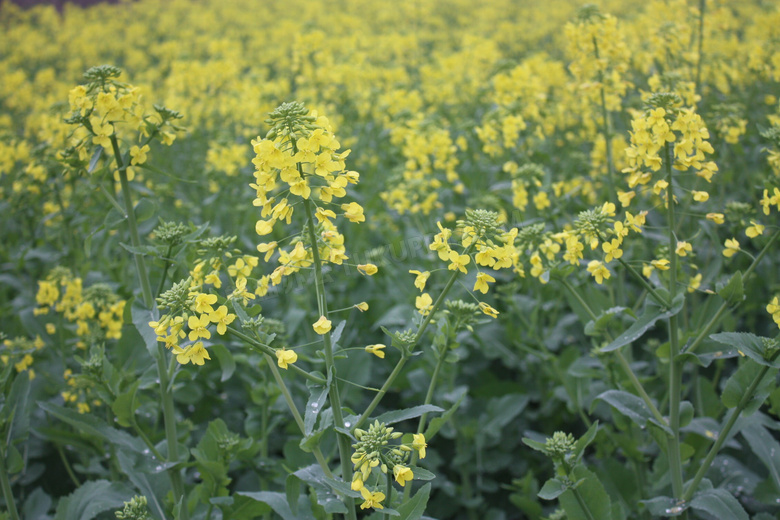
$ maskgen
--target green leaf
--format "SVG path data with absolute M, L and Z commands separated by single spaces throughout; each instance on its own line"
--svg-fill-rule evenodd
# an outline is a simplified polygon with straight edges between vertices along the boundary
M 752 359 L 761 365 L 768 366 L 774 368 L 780 368 L 780 358 L 771 361 L 765 357 L 767 343 L 774 343 L 773 339 L 757 336 L 751 333 L 729 332 L 731 333 L 720 333 L 711 335 L 710 338 L 720 343 L 736 349 L 742 354 Z
M 305 409 L 304 420 L 304 436 L 308 436 L 312 434 L 315 425 L 320 413 L 322 411 L 328 395 L 328 387 L 324 385 L 313 384 L 307 382 L 310 387 L 310 395 Z
M 318 504 L 324 508 L 327 513 L 347 513 L 347 507 L 341 499 L 334 493 L 333 489 L 327 481 L 322 469 L 318 464 L 313 465 L 300 469 L 291 475 L 310 485 L 315 492 Z
M 344 329 L 346 324 L 346 320 L 342 320 L 344 321 L 339 322 L 331 334 L 331 340 L 334 350 L 336 345 L 341 338 Z
M 574 460 L 579 461 L 588 445 L 593 441 L 595 437 L 598 432 L 598 421 L 595 421 L 589 428 L 586 432 L 576 443 L 573 452 Z
M 119 394 L 111 405 L 112 410 L 116 416 L 117 422 L 123 427 L 130 427 L 132 418 L 136 409 L 141 405 L 134 399 L 141 380 L 136 380 L 126 391 Z
M 159 321 L 159 311 L 156 307 L 152 310 L 146 309 L 141 301 L 136 299 L 132 302 L 131 311 L 132 321 L 134 325 L 143 339 L 147 349 L 152 358 L 156 359 L 158 354 L 157 336 L 153 329 L 149 326 L 149 322 L 155 321 Z
M 138 223 L 145 221 L 154 216 L 156 210 L 156 206 L 152 199 L 148 198 L 142 198 L 136 205 L 134 209 L 135 216 Z
M 292 513 L 297 515 L 298 511 L 297 504 L 300 495 L 301 487 L 301 479 L 292 474 L 287 477 L 285 484 L 285 491 L 288 505 L 290 506 Z
M 581 464 L 573 468 L 572 475 L 578 483 L 576 490 L 580 495 L 584 503 L 592 515 L 587 515 L 580 505 L 572 489 L 567 490 L 559 496 L 559 502 L 566 512 L 568 520 L 586 520 L 593 518 L 600 520 L 612 520 L 611 501 L 603 486 L 596 476 Z
M 444 411 L 444 409 L 434 405 L 420 405 L 414 407 L 387 412 L 377 417 L 376 420 L 387 425 L 418 417 L 425 413 L 438 412 Z
M 100 145 L 98 145 L 95 150 L 90 160 L 87 171 L 90 174 L 94 172 L 96 168 L 103 151 L 103 147 Z
M 129 244 L 124 243 L 120 243 L 120 246 L 126 250 L 134 254 L 145 255 L 156 257 L 160 257 L 161 256 L 156 246 L 150 245 L 133 246 Z
M 731 305 L 735 305 L 742 302 L 744 299 L 744 287 L 741 271 L 736 271 L 726 284 L 716 284 L 716 290 L 717 294 Z
M 285 494 L 278 492 L 261 491 L 263 492 L 237 492 L 236 495 L 247 497 L 254 500 L 268 505 L 279 515 L 285 520 L 300 520 L 298 515 L 293 513 L 289 505 Z
M 742 398 L 747 393 L 748 389 L 758 376 L 762 369 L 761 366 L 751 361 L 742 364 L 732 376 L 728 380 L 722 394 L 721 399 L 724 405 L 728 408 L 733 408 L 737 406 Z M 769 394 L 774 380 L 775 376 L 771 371 L 767 371 L 762 381 L 759 383 L 753 396 L 743 411 L 743 416 L 747 416 L 751 414 L 759 408 Z
M 432 480 L 437 477 L 435 474 L 423 468 L 416 466 L 410 466 L 410 469 L 412 469 L 414 477 L 413 479 L 416 480 L 428 481 Z
M 159 518 L 165 518 L 165 512 L 162 504 L 164 495 L 168 485 L 168 479 L 166 475 L 161 473 L 153 473 L 144 469 L 143 462 L 149 462 L 148 455 L 135 456 L 136 461 L 141 460 L 142 464 L 137 464 L 133 459 L 132 452 L 125 452 L 120 449 L 117 453 L 117 460 L 124 475 L 148 500 L 148 506 L 151 511 L 156 513 Z
M 447 423 L 457 410 L 462 403 L 467 393 L 467 387 L 459 387 L 455 392 L 459 392 L 459 396 L 453 405 L 441 415 L 436 417 L 431 420 L 424 434 L 425 439 L 429 442 L 436 435 L 443 425 Z
M 745 511 L 738 500 L 727 491 L 721 488 L 715 488 L 697 492 L 691 500 L 690 507 L 697 510 L 705 512 L 715 518 L 734 520 L 749 520 L 748 514 Z
M 222 374 L 220 380 L 223 382 L 228 380 L 233 374 L 236 368 L 236 364 L 232 354 L 223 344 L 214 344 L 209 347 L 209 350 L 215 354 L 220 365 Z
M 526 437 L 522 438 L 522 442 L 533 449 L 543 453 L 547 455 L 546 444 Z
M 680 401 L 679 415 L 679 419 L 680 427 L 685 427 L 690 423 L 694 416 L 695 412 L 693 405 L 688 401 Z
M 780 489 L 780 444 L 764 426 L 758 423 L 753 423 L 741 430 L 741 434 L 745 439 L 753 452 L 762 463 L 766 466 L 777 489 Z
M 653 517 L 674 517 L 682 515 L 687 508 L 688 507 L 681 506 L 678 501 L 670 497 L 660 496 L 652 499 L 644 500 L 640 501 L 640 504 L 644 506 Z
M 398 510 L 400 514 L 400 520 L 419 520 L 425 511 L 430 493 L 431 486 L 430 483 L 424 485 L 412 498 L 401 506 Z
M 30 381 L 28 373 L 24 372 L 17 375 L 12 383 L 10 391 L 2 413 L 4 417 L 4 421 L 11 421 L 10 429 L 7 439 L 3 439 L 3 443 L 10 439 L 14 443 L 23 441 L 27 439 L 29 435 L 29 424 L 31 400 L 29 400 L 30 386 Z
M 615 322 L 617 317 L 631 310 L 626 307 L 612 307 L 600 313 L 600 315 L 594 320 L 589 321 L 585 326 L 584 333 L 589 336 L 600 336 L 606 332 L 611 323 Z
M 594 405 L 597 400 L 602 400 L 614 408 L 620 413 L 630 419 L 642 428 L 646 427 L 648 421 L 656 425 L 668 434 L 673 435 L 668 425 L 659 422 L 653 415 L 643 400 L 637 396 L 624 391 L 614 390 L 610 390 L 601 394 L 594 399 Z
M 666 310 L 651 299 L 648 300 L 643 313 L 629 328 L 608 345 L 600 350 L 602 352 L 608 352 L 616 350 L 637 340 L 646 332 L 655 325 L 658 320 L 665 319 L 675 315 L 681 311 L 684 303 L 684 296 L 681 292 L 675 298 L 671 309 Z
M 90 481 L 85 483 L 70 495 L 60 500 L 56 512 L 55 520 L 90 520 L 96 517 L 101 513 L 110 509 L 117 509 L 122 508 L 124 502 L 130 499 L 132 495 L 132 491 L 122 484 L 109 482 L 104 480 Z
M 48 413 L 72 426 L 83 436 L 94 437 L 138 453 L 143 452 L 144 446 L 140 440 L 131 436 L 125 432 L 111 427 L 99 419 L 94 415 L 82 414 L 70 409 L 51 403 L 43 402 L 39 402 L 38 406 Z
M 566 491 L 566 487 L 561 481 L 556 478 L 552 478 L 547 480 L 537 495 L 541 498 L 545 500 L 553 500 L 557 498 Z

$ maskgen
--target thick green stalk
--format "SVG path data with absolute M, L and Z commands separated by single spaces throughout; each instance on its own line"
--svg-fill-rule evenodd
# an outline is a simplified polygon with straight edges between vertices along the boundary
M 232 335 L 242 340 L 256 350 L 273 358 L 276 350 L 244 334 L 235 328 L 228 326 L 227 331 Z M 287 366 L 298 374 L 318 384 L 325 384 L 326 380 L 308 372 L 293 364 Z
M 319 314 L 328 320 L 328 309 L 318 243 L 315 231 L 315 222 L 312 209 L 312 202 L 308 199 L 303 199 L 303 203 L 306 214 L 310 246 L 312 251 L 315 279 L 315 285 Z M 344 429 L 344 422 L 332 347 L 331 335 L 329 330 L 323 336 L 326 372 L 329 376 L 328 393 L 334 420 L 334 427 Z M 345 482 L 351 482 L 352 470 L 350 456 L 350 446 L 348 438 L 343 434 L 337 432 L 337 437 L 342 476 Z M 348 512 L 347 517 L 354 520 L 356 516 L 354 499 L 346 498 Z M 303 175 L 301 164 L 298 163 L 299 172 Z
M 12 520 L 18 520 L 20 519 L 13 495 L 6 464 L 6 453 L 5 449 L 0 449 L 0 484 L 9 514 Z
M 672 435 L 668 441 L 668 447 L 669 465 L 674 496 L 676 498 L 681 498 L 683 491 L 683 476 L 679 437 L 680 421 L 680 408 L 682 377 L 682 365 L 677 359 L 680 352 L 677 315 L 672 315 L 668 321 L 670 352 L 669 395 L 670 399 L 669 425 L 672 431 Z M 669 143 L 665 143 L 665 154 L 664 161 L 668 183 L 666 200 L 667 204 L 668 245 L 670 261 L 669 278 L 669 298 L 672 303 L 677 293 L 677 264 L 675 228 L 674 178 L 672 172 L 672 164 L 673 156 Z
M 682 500 L 686 502 L 691 499 L 701 481 L 704 477 L 712 464 L 715 457 L 726 440 L 731 429 L 734 425 L 744 409 L 753 397 L 756 389 L 768 371 L 769 366 L 762 366 L 761 371 L 741 399 L 736 408 L 733 409 L 726 423 L 718 434 L 718 437 L 705 458 L 696 474 L 683 495 Z
M 168 449 L 168 462 L 179 462 L 178 444 L 175 417 L 175 411 L 172 392 L 169 388 L 169 380 L 165 362 L 166 352 L 162 344 L 158 342 L 156 361 L 166 438 Z M 127 219 L 132 245 L 138 249 L 141 245 L 126 169 L 115 133 L 110 138 L 121 184 L 125 214 Z M 149 309 L 153 308 L 155 303 L 143 255 L 139 253 L 133 253 L 137 274 L 141 283 L 142 294 L 145 307 Z M 184 486 L 179 466 L 173 466 L 168 471 L 174 496 L 174 503 L 184 502 L 185 498 Z M 188 508 L 184 504 L 181 510 L 181 520 L 189 520 Z
M 358 428 L 368 419 L 387 391 L 401 371 L 409 356 L 404 353 L 397 363 L 394 369 L 372 401 L 353 427 Z M 455 270 L 448 281 L 434 304 L 432 308 L 419 327 L 413 339 L 412 348 L 418 343 L 425 331 L 433 316 L 442 304 L 446 296 L 458 277 L 459 271 Z M 464 254 L 470 254 L 474 247 L 472 243 L 465 251 Z

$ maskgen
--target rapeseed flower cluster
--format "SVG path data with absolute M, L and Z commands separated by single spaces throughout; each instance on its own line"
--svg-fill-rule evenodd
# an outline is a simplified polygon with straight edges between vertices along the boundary
M 420 460 L 425 457 L 427 444 L 423 434 L 412 434 L 412 442 L 397 444 L 389 443 L 405 435 L 400 432 L 395 432 L 393 428 L 375 420 L 367 430 L 355 429 L 354 434 L 357 439 L 356 443 L 352 445 L 354 452 L 351 458 L 354 468 L 351 486 L 352 490 L 360 492 L 364 500 L 360 507 L 364 509 L 372 508 L 377 509 L 384 509 L 383 502 L 387 497 L 383 492 L 373 490 L 380 484 L 384 484 L 384 479 L 377 476 L 373 470 L 377 467 L 384 475 L 391 471 L 396 482 L 403 487 L 414 478 L 414 473 L 408 462 L 411 451 L 416 451 Z M 376 483 L 369 483 L 373 475 Z

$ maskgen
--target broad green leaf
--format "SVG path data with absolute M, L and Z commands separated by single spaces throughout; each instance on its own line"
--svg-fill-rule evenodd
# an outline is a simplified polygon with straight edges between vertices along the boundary
M 228 380 L 233 374 L 236 368 L 236 364 L 232 354 L 223 344 L 214 344 L 209 347 L 210 351 L 214 353 L 221 367 L 221 376 L 220 380 L 223 382 Z
M 414 480 L 419 480 L 428 481 L 432 480 L 437 477 L 435 474 L 423 468 L 416 466 L 410 466 L 410 469 L 412 469 L 414 477 Z
M 744 299 L 744 288 L 742 275 L 740 271 L 736 271 L 731 277 L 727 283 L 723 284 L 716 284 L 716 290 L 717 294 L 731 305 L 735 305 L 742 302 Z
M 144 448 L 142 442 L 138 439 L 131 436 L 127 433 L 109 426 L 94 415 L 86 414 L 80 414 L 74 410 L 68 409 L 52 403 L 43 402 L 39 402 L 38 406 L 48 413 L 72 426 L 82 435 L 94 437 L 138 453 L 142 452 Z
M 598 421 L 595 421 L 589 428 L 583 436 L 576 442 L 575 447 L 573 451 L 573 458 L 575 461 L 579 461 L 588 445 L 593 441 L 595 437 L 598 432 Z
M 333 489 L 327 481 L 322 469 L 318 464 L 313 465 L 300 469 L 291 475 L 310 485 L 315 492 L 317 499 L 317 503 L 323 507 L 327 513 L 347 513 L 347 507 L 341 499 L 334 493 Z
M 160 255 L 158 248 L 154 246 L 150 245 L 133 246 L 129 244 L 124 243 L 120 243 L 120 246 L 126 250 L 134 254 L 146 255 L 154 257 L 159 257 Z
M 91 174 L 95 171 L 96 168 L 103 151 L 103 147 L 99 144 L 95 149 L 95 150 L 90 160 L 87 171 Z
M 237 492 L 236 495 L 247 497 L 254 500 L 268 505 L 279 515 L 285 520 L 300 520 L 299 516 L 293 513 L 289 505 L 285 494 L 278 492 L 261 491 L 263 492 Z
M 105 480 L 88 481 L 71 494 L 60 500 L 56 512 L 55 520 L 91 520 L 103 512 L 112 509 L 121 509 L 124 502 L 130 499 L 132 495 L 132 491 L 122 484 L 109 482 Z
M 747 514 L 738 500 L 726 490 L 721 488 L 698 491 L 691 500 L 690 507 L 697 510 L 703 511 L 715 518 L 721 519 L 738 520 L 750 520 Z
M 665 319 L 675 315 L 681 311 L 684 303 L 684 296 L 681 292 L 675 298 L 671 309 L 666 310 L 656 304 L 653 300 L 649 299 L 644 311 L 642 315 L 624 332 L 609 344 L 601 349 L 601 352 L 608 352 L 616 350 L 637 340 L 651 328 L 653 327 L 658 320 Z
M 545 500 L 553 500 L 557 498 L 566 491 L 566 487 L 561 481 L 556 478 L 553 478 L 546 481 L 542 488 L 537 495 L 541 498 Z
M 13 442 L 23 441 L 29 437 L 29 430 L 30 409 L 31 401 L 29 400 L 30 386 L 30 381 L 28 373 L 24 372 L 17 375 L 12 384 L 7 400 L 3 409 L 3 415 L 9 414 L 4 418 L 11 421 L 10 431 L 7 438 L 3 442 L 9 440 Z
M 547 452 L 545 443 L 525 437 L 521 439 L 523 443 L 535 450 L 546 454 Z
M 777 489 L 780 489 L 780 444 L 764 426 L 755 422 L 741 430 L 741 434 L 745 438 L 753 452 L 762 463 L 766 466 Z
M 398 510 L 400 514 L 400 520 L 419 520 L 425 511 L 430 494 L 431 484 L 425 484 L 412 498 L 401 506 Z
M 301 479 L 292 474 L 287 477 L 285 484 L 285 493 L 287 498 L 287 502 L 290 507 L 294 515 L 298 513 L 297 503 L 300 496 L 301 486 Z
M 724 405 L 728 408 L 733 408 L 737 406 L 742 398 L 747 393 L 748 389 L 758 376 L 761 370 L 761 366 L 751 360 L 742 364 L 726 383 L 721 399 Z M 748 403 L 743 411 L 743 416 L 748 416 L 758 409 L 769 394 L 775 375 L 768 370 L 763 379 L 757 387 L 754 395 Z
M 751 333 L 730 332 L 732 333 L 720 333 L 711 335 L 710 338 L 720 343 L 736 349 L 743 355 L 752 359 L 761 365 L 768 366 L 774 368 L 780 368 L 780 358 L 770 361 L 765 355 L 767 343 L 775 343 L 773 339 L 757 336 Z
M 149 508 L 152 512 L 156 512 L 159 518 L 165 518 L 164 506 L 162 506 L 163 500 L 169 481 L 167 475 L 160 473 L 156 473 L 145 470 L 143 462 L 148 462 L 152 459 L 143 460 L 144 455 L 133 457 L 133 453 L 120 450 L 117 453 L 117 459 L 124 475 L 147 499 Z M 133 458 L 142 462 L 140 465 L 134 462 Z M 154 457 L 150 453 L 144 457 Z
M 611 323 L 615 322 L 620 315 L 626 312 L 630 312 L 630 309 L 623 307 L 612 307 L 604 311 L 594 320 L 589 321 L 584 328 L 584 333 L 589 336 L 600 336 L 606 332 Z
M 660 423 L 652 414 L 642 399 L 634 395 L 624 391 L 614 390 L 610 390 L 601 394 L 594 399 L 594 405 L 597 400 L 602 400 L 614 408 L 620 413 L 630 419 L 642 428 L 646 427 L 648 421 L 656 425 L 670 435 L 672 434 L 671 429 L 665 424 Z
M 136 217 L 137 222 L 142 222 L 151 218 L 154 214 L 156 210 L 156 206 L 152 199 L 148 198 L 141 198 L 134 208 L 134 212 Z
M 582 465 L 574 466 L 572 473 L 575 480 L 580 482 L 576 489 L 590 512 L 590 516 L 583 510 L 571 489 L 565 491 L 558 497 L 561 505 L 566 512 L 568 520 L 588 520 L 592 518 L 600 520 L 612 520 L 611 501 L 602 484 L 595 475 Z
M 443 425 L 453 416 L 465 398 L 468 389 L 465 387 L 459 387 L 455 392 L 459 392 L 459 396 L 452 406 L 441 415 L 436 417 L 431 420 L 424 434 L 427 442 L 434 438 Z
M 132 321 L 134 325 L 143 339 L 147 350 L 155 360 L 158 354 L 157 336 L 154 330 L 149 326 L 149 322 L 159 321 L 159 311 L 156 307 L 152 310 L 145 308 L 140 300 L 137 299 L 133 301 L 131 310 L 132 314 Z
M 304 419 L 304 435 L 307 436 L 311 435 L 314 429 L 317 419 L 322 411 L 328 395 L 328 387 L 324 385 L 320 385 L 308 383 L 310 394 L 305 410 Z
M 444 409 L 434 405 L 420 405 L 414 407 L 387 412 L 375 418 L 380 423 L 384 423 L 388 425 L 418 417 L 425 413 L 440 412 L 444 411 Z
M 135 396 L 141 380 L 136 380 L 126 391 L 119 394 L 111 405 L 112 410 L 116 416 L 117 422 L 123 427 L 130 427 L 132 418 L 140 403 L 136 401 Z
M 687 508 L 671 497 L 661 496 L 646 500 L 639 501 L 653 517 L 676 517 L 682 515 Z

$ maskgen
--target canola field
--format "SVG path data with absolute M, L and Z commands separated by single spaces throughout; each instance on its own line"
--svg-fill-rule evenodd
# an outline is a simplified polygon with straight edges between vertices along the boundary
M 709 0 L 577 1 L 368 0 L 137 0 L 81 8 L 0 4 L 0 429 L 0 519 L 106 519 L 643 520 L 658 518 L 768 520 L 780 517 L 780 8 L 774 2 Z

